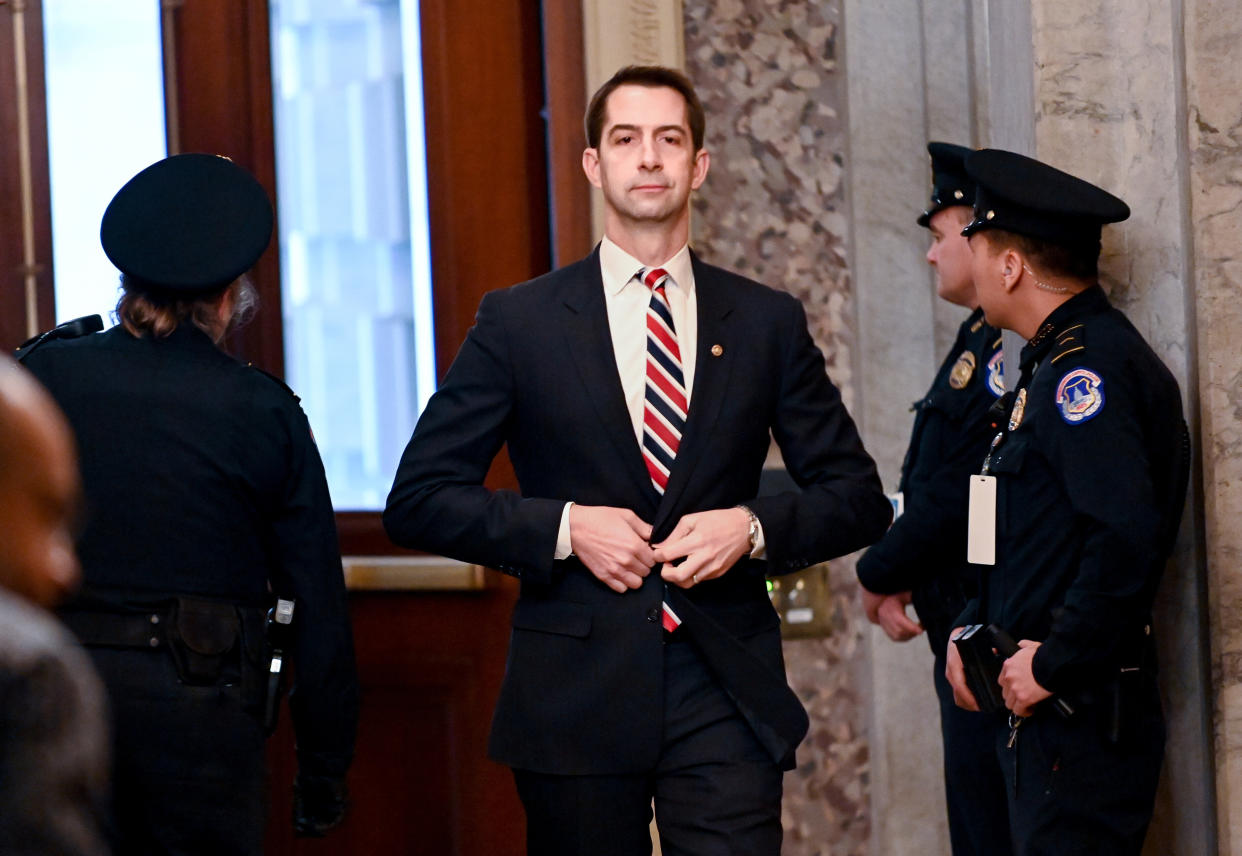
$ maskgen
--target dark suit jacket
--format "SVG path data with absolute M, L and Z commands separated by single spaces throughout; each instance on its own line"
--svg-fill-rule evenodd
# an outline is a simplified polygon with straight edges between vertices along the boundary
M 561 774 L 603 774 L 650 770 L 659 754 L 663 714 L 661 605 L 666 586 L 655 572 L 637 589 L 619 595 L 602 584 L 578 560 L 553 561 L 563 503 L 627 507 L 654 526 L 653 541 L 663 540 L 685 513 L 749 504 L 766 532 L 766 562 L 745 558 L 722 577 L 670 595 L 689 627 L 724 630 L 711 644 L 712 666 L 726 681 L 735 668 L 720 651 L 734 647 L 751 655 L 743 674 L 773 674 L 786 694 L 778 621 L 766 592 L 765 575 L 793 571 L 863 547 L 881 536 L 892 514 L 873 465 L 807 331 L 805 313 L 796 299 L 693 258 L 698 304 L 698 355 L 686 430 L 663 498 L 653 489 L 633 432 L 612 349 L 597 250 L 588 258 L 524 284 L 485 295 L 470 332 L 441 387 L 428 404 L 403 455 L 383 519 L 393 541 L 500 569 L 521 579 L 506 673 L 495 715 L 489 751 L 494 759 L 518 768 Z M 771 434 L 801 492 L 755 498 Z M 492 491 L 480 486 L 495 454 L 506 441 L 522 492 Z

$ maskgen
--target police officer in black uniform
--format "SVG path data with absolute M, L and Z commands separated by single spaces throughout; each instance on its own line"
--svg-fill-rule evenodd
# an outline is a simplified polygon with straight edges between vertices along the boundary
M 46 385 L 69 418 L 80 450 L 87 514 L 79 547 L 85 586 L 61 615 L 86 646 L 109 691 L 115 726 L 113 779 L 116 852 L 140 854 L 261 854 L 266 812 L 263 715 L 268 668 L 263 619 L 274 596 L 293 600 L 296 677 L 290 700 L 299 763 L 294 824 L 301 834 L 320 835 L 340 820 L 345 804 L 344 778 L 352 757 L 357 718 L 357 679 L 333 514 L 321 461 L 297 398 L 278 380 L 229 358 L 217 345 L 254 293 L 241 278 L 268 246 L 274 216 L 266 194 L 254 178 L 224 157 L 188 153 L 163 160 L 139 173 L 119 191 L 104 213 L 100 237 L 105 251 L 123 275 L 116 328 L 71 340 L 52 339 L 21 355 L 27 367 Z
M 1102 224 L 1124 220 L 1130 211 L 1123 201 L 1089 183 L 1019 154 L 985 149 L 966 158 L 967 171 L 977 184 L 974 220 L 965 228 L 974 254 L 974 281 L 988 321 L 1025 337 L 1014 398 L 981 472 L 972 482 L 971 557 L 980 560 L 981 591 L 958 622 L 998 624 L 1020 647 L 1005 660 L 998 679 L 1010 716 L 992 715 L 996 753 L 1006 773 L 1010 817 L 1017 855 L 1139 854 L 1151 814 L 1163 752 L 1164 726 L 1156 683 L 1150 615 L 1158 579 L 1176 538 L 1188 475 L 1189 449 L 1178 384 L 1161 361 L 1096 283 Z M 949 677 L 963 706 L 975 705 L 955 649 L 949 648 Z
M 1003 394 L 1001 332 L 984 321 L 971 277 L 972 257 L 968 241 L 960 232 L 973 216 L 975 185 L 963 166 L 970 148 L 936 141 L 927 146 L 931 158 L 933 187 L 930 206 L 917 220 L 931 232 L 932 242 L 926 257 L 936 272 L 938 297 L 971 310 L 925 396 L 913 405 L 916 417 L 899 484 L 901 513 L 883 538 L 860 558 L 857 568 L 869 617 L 896 641 L 906 641 L 925 629 L 935 657 L 933 676 L 941 710 L 945 784 L 952 851 L 957 856 L 1003 856 L 1010 852 L 1004 785 L 983 715 L 958 708 L 944 674 L 946 645 L 954 621 L 975 591 L 975 575 L 965 560 L 968 476 L 977 472 L 996 428 L 989 410 Z M 923 628 L 908 619 L 903 607 L 912 600 Z

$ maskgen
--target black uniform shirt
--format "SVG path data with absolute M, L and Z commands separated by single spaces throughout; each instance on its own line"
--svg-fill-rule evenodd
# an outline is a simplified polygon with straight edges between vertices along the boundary
M 974 604 L 960 621 L 996 621 L 1015 638 L 1043 642 L 1033 661 L 1034 678 L 1048 691 L 1061 692 L 1102 682 L 1118 668 L 1141 660 L 1156 585 L 1173 543 L 1184 500 L 1188 455 L 1179 389 L 1175 379 L 1124 315 L 1110 305 L 1098 286 L 1077 295 L 1055 309 L 1021 353 L 1021 378 L 1007 431 L 989 458 L 988 471 L 997 477 L 997 565 L 982 568 L 983 613 Z
M 956 338 L 925 397 L 913 405 L 916 415 L 899 485 L 904 501 L 904 513 L 896 519 L 882 540 L 870 548 L 856 566 L 859 579 L 869 591 L 886 594 L 912 590 L 914 603 L 934 651 L 943 653 L 951 623 L 974 592 L 976 573 L 965 561 L 968 476 L 977 473 L 997 428 L 988 411 L 1003 393 L 1001 331 L 985 323 L 982 310 L 977 309 L 961 324 Z
M 85 527 L 78 547 L 87 591 L 110 600 L 131 602 L 173 594 L 196 595 L 256 606 L 267 600 L 269 583 L 280 596 L 296 598 L 297 684 L 290 698 L 303 772 L 342 776 L 351 756 L 357 715 L 357 680 L 335 524 L 323 468 L 306 419 L 294 395 L 274 378 L 235 362 L 195 326 L 185 322 L 166 338 L 135 338 L 119 325 L 104 333 L 44 345 L 28 356 L 24 364 L 47 386 L 69 419 L 78 443 L 86 506 Z

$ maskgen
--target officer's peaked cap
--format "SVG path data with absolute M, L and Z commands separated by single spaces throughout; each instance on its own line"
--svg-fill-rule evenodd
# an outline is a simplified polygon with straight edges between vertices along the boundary
M 942 142 L 932 141 L 927 147 L 931 162 L 933 188 L 929 207 L 917 219 L 919 226 L 928 227 L 932 216 L 946 208 L 958 205 L 972 207 L 975 199 L 975 183 L 965 170 L 965 159 L 973 150 L 963 146 Z
M 962 232 L 966 235 L 989 229 L 999 229 L 1061 245 L 1076 247 L 1098 247 L 1103 224 L 1123 221 L 1129 217 L 1130 209 L 1124 201 L 1091 183 L 1024 155 L 1000 150 L 984 149 L 971 153 L 966 159 L 966 169 L 977 185 L 973 219 Z
M 193 153 L 171 156 L 140 171 L 119 190 L 106 209 L 101 223 L 100 238 L 106 255 L 118 269 L 142 288 L 173 297 L 196 296 L 224 287 L 252 267 L 270 243 L 274 212 L 265 190 L 251 174 L 224 156 Z

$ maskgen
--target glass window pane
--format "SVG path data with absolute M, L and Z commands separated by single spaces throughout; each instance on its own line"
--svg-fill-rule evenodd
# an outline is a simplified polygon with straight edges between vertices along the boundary
M 166 143 L 159 3 L 154 0 L 43 0 L 56 318 L 57 322 L 88 314 L 101 314 L 109 326 L 119 292 L 119 273 L 105 256 L 99 242 L 100 219 L 113 194 L 135 173 L 166 155 Z
M 299 393 L 315 432 L 338 510 L 372 510 L 382 508 L 400 453 L 435 382 L 425 182 L 425 162 L 417 0 L 274 0 L 270 3 L 286 372 L 288 384 Z

